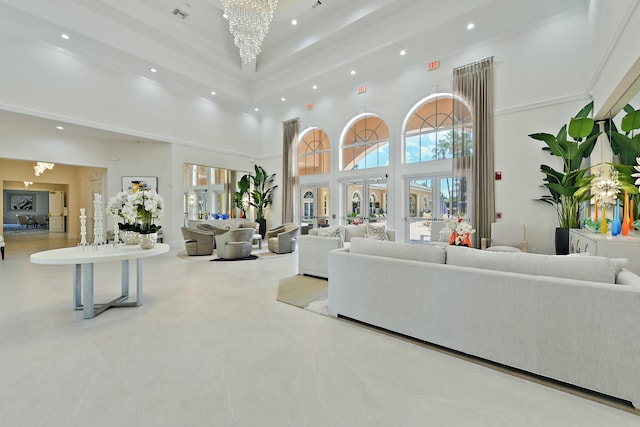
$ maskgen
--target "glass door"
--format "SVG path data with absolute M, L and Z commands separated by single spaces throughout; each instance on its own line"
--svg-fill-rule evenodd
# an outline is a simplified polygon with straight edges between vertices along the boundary
M 345 224 L 359 224 L 369 222 L 375 222 L 386 223 L 388 215 L 388 192 L 386 179 L 382 178 L 374 178 L 366 180 L 359 180 L 344 184 L 346 201 L 345 202 Z
M 300 223 L 301 227 L 317 228 L 329 225 L 330 212 L 330 190 L 328 186 L 316 185 L 304 186 L 300 188 Z
M 426 241 L 435 241 L 439 240 L 439 232 L 443 221 L 449 216 L 453 188 L 453 181 L 451 177 L 441 177 L 430 176 L 410 179 L 408 183 L 409 188 L 408 192 L 409 196 L 407 209 L 409 226 L 409 241 L 412 243 L 423 243 Z

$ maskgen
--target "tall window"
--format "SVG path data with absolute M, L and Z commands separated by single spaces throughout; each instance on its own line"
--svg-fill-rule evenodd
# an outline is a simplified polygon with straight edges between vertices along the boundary
M 389 166 L 389 133 L 387 125 L 380 117 L 370 114 L 363 114 L 355 119 L 344 135 L 342 143 L 342 166 L 343 170 L 349 170 Z
M 301 135 L 298 151 L 298 174 L 301 176 L 305 175 L 324 174 L 330 172 L 330 146 L 328 138 L 326 134 L 322 129 L 316 128 L 312 128 Z
M 405 163 L 414 163 L 445 159 L 451 159 L 454 154 L 454 132 L 453 125 L 454 121 L 453 100 L 452 96 L 448 94 L 440 94 L 426 99 L 423 103 L 415 107 L 405 126 Z M 455 146 L 463 149 L 470 151 L 472 146 L 471 141 L 472 136 L 470 132 L 459 132 L 455 139 L 457 144 L 462 139 L 468 143 Z

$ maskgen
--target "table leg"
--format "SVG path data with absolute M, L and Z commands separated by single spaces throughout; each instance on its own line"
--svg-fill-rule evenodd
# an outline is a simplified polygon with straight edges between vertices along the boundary
M 73 280 L 74 286 L 73 284 L 74 300 L 74 310 L 78 310 L 82 309 L 81 293 L 81 280 L 82 276 L 81 269 L 81 264 L 75 264 L 73 267 Z
M 137 261 L 137 280 L 136 284 L 137 288 L 136 287 L 137 297 L 137 306 L 141 306 L 143 303 L 143 273 L 142 258 L 138 258 Z
M 122 291 L 121 295 L 124 297 L 128 297 L 129 295 L 129 260 L 124 260 L 122 261 L 121 270 L 121 277 Z
M 84 316 L 85 319 L 94 318 L 94 303 L 93 286 L 94 266 L 91 262 L 86 264 L 82 264 L 82 268 L 83 295 L 84 302 L 83 306 Z

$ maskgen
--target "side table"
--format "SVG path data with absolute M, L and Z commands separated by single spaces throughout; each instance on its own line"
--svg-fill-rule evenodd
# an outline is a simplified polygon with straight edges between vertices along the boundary
M 640 275 L 640 232 L 636 231 L 630 232 L 626 237 L 621 235 L 614 237 L 609 234 L 604 235 L 587 231 L 582 229 L 571 229 L 569 237 L 569 249 L 570 253 L 589 253 L 593 255 L 611 258 L 624 258 L 628 259 L 627 269 L 635 273 Z

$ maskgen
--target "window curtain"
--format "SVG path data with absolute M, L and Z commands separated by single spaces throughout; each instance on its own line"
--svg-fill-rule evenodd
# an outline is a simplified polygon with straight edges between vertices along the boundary
M 299 129 L 299 119 L 297 118 L 283 122 L 283 165 L 282 188 L 282 224 L 291 223 L 294 221 L 294 190 L 296 177 L 295 164 L 296 142 Z
M 482 237 L 490 237 L 491 225 L 495 218 L 494 158 L 493 81 L 493 57 L 454 69 L 453 79 L 454 105 L 453 160 L 454 194 L 453 199 L 461 211 L 476 230 L 474 246 L 478 248 Z

